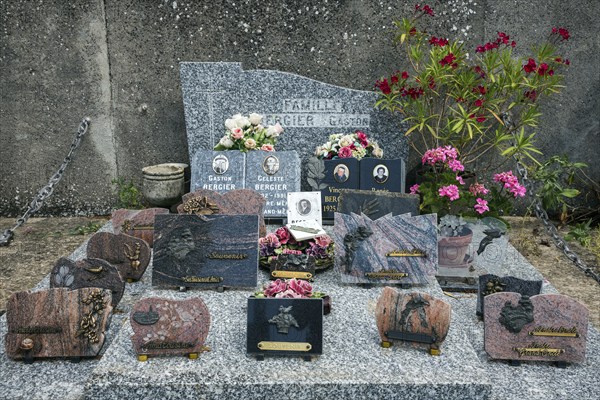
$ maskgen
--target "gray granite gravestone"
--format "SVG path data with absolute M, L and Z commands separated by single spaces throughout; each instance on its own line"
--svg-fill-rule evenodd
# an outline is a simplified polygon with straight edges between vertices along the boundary
M 298 155 L 295 151 L 274 152 L 258 151 L 252 151 L 246 154 L 246 188 L 255 190 L 264 196 L 266 200 L 266 205 L 264 211 L 265 218 L 280 217 L 284 218 L 287 214 L 287 193 L 300 191 L 300 159 Z
M 206 189 L 221 193 L 245 188 L 245 168 L 246 154 L 238 151 L 226 151 L 226 152 L 207 150 L 199 150 L 193 154 L 189 153 L 192 160 L 191 192 L 200 189 Z
M 266 70 L 243 70 L 241 63 L 216 62 L 218 63 L 182 62 L 180 66 L 181 79 L 190 159 L 194 160 L 199 150 L 214 148 L 225 131 L 224 121 L 239 112 L 245 115 L 254 112 L 264 115 L 264 125 L 272 125 L 279 121 L 284 130 L 276 146 L 277 150 L 297 150 L 303 162 L 307 160 L 317 146 L 325 142 L 331 133 L 350 133 L 360 129 L 377 141 L 384 150 L 386 158 L 407 158 L 408 148 L 400 123 L 401 118 L 386 111 L 373 108 L 378 96 L 375 92 L 356 90 L 335 86 L 290 73 Z M 303 181 L 303 190 L 308 190 L 308 185 Z

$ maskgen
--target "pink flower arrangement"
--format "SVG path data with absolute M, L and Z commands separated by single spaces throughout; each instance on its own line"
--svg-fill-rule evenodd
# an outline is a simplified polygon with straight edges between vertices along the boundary
M 244 152 L 251 150 L 275 151 L 274 146 L 283 129 L 278 122 L 271 126 L 266 126 L 262 125 L 263 116 L 252 112 L 248 117 L 237 114 L 233 116 L 225 121 L 226 132 L 214 149 L 219 151 L 232 150 L 238 150 Z
M 357 131 L 351 134 L 334 134 L 329 136 L 329 140 L 324 144 L 316 148 L 314 155 L 321 159 L 355 158 L 360 159 L 367 157 L 383 158 L 383 151 L 375 141 L 370 140 L 364 132 Z
M 313 291 L 312 285 L 307 281 L 306 281 L 293 278 L 288 280 L 283 280 L 279 279 L 271 281 L 264 285 L 263 290 L 260 292 L 255 293 L 255 297 L 280 298 L 320 298 L 326 295 L 323 293 Z
M 333 240 L 327 235 L 319 236 L 313 239 L 299 242 L 294 239 L 287 227 L 282 227 L 277 229 L 275 233 L 270 233 L 259 239 L 259 246 L 261 262 L 262 265 L 268 265 L 271 260 L 276 258 L 281 254 L 298 254 L 296 255 L 306 254 L 315 258 L 317 265 L 329 264 L 333 260 L 334 248 Z

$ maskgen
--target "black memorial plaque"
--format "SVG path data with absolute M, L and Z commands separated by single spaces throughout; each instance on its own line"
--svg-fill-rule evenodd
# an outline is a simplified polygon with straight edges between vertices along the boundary
M 345 214 L 366 214 L 372 221 L 391 213 L 394 216 L 406 214 L 410 213 L 413 216 L 419 215 L 419 195 L 390 192 L 385 192 L 366 190 L 353 190 L 347 189 L 341 191 L 338 197 L 338 212 Z
M 398 192 L 402 194 L 405 190 L 405 169 L 404 160 L 400 159 L 389 159 L 365 158 L 360 161 L 360 189 L 365 190 Z

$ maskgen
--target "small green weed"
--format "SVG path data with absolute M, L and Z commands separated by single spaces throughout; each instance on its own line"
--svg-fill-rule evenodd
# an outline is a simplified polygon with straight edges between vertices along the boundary
M 90 233 L 94 233 L 96 232 L 101 228 L 102 224 L 96 222 L 90 221 L 85 225 L 81 225 L 76 227 L 69 231 L 69 234 L 73 236 L 76 235 L 85 235 Z
M 140 190 L 136 187 L 133 181 L 126 182 L 124 178 L 121 177 L 114 179 L 113 178 L 112 183 L 117 186 L 118 200 L 116 207 L 118 208 L 139 209 L 144 207 L 141 201 L 141 194 Z
M 570 230 L 564 237 L 566 241 L 577 240 L 582 246 L 586 247 L 590 246 L 592 240 L 592 236 L 591 234 L 592 230 L 591 225 L 592 221 L 591 219 L 586 222 L 579 223 L 574 226 Z

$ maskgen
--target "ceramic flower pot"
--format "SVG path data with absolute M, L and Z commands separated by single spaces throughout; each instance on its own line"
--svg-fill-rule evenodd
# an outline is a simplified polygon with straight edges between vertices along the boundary
M 170 206 L 177 203 L 181 198 L 184 193 L 184 168 L 171 164 L 162 164 L 160 165 L 149 166 L 142 169 L 143 175 L 143 195 L 147 202 L 154 206 Z
M 471 229 L 465 228 L 465 234 L 460 236 L 441 236 L 438 241 L 438 249 L 439 265 L 450 267 L 462 267 L 468 262 L 467 258 L 468 258 L 467 252 L 472 241 L 472 237 L 473 235 Z

